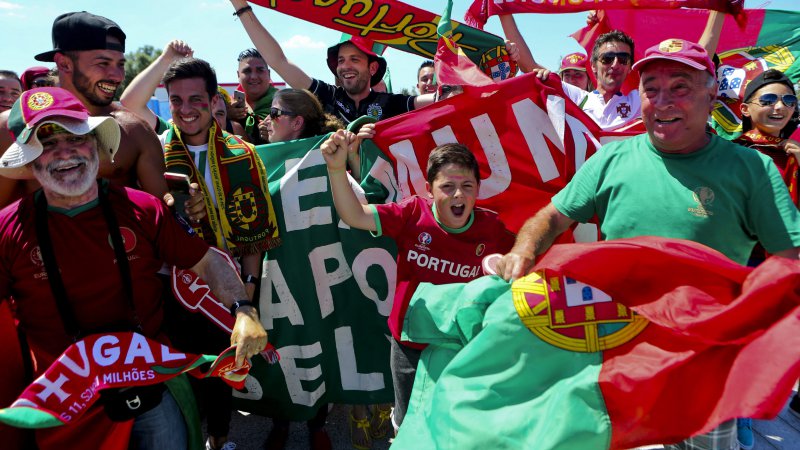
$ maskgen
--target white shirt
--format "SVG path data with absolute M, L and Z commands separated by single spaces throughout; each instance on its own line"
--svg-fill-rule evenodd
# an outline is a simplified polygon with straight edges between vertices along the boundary
M 566 95 L 585 112 L 604 130 L 612 130 L 627 124 L 641 117 L 641 104 L 638 90 L 632 90 L 626 95 L 617 92 L 607 104 L 599 91 L 588 92 L 567 83 L 562 82 L 562 86 Z

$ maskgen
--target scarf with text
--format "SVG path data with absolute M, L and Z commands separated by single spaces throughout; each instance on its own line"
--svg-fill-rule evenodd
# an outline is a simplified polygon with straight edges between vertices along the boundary
M 786 151 L 779 145 L 785 140 L 782 138 L 763 134 L 758 129 L 752 129 L 740 136 L 735 142 L 741 145 L 757 150 L 763 154 L 770 157 L 776 165 L 782 176 L 783 180 L 789 191 L 791 199 L 795 205 L 800 205 L 800 195 L 798 195 L 798 162 L 794 155 L 787 154 Z
M 165 160 L 167 171 L 189 175 L 191 181 L 198 184 L 203 193 L 207 214 L 201 223 L 195 225 L 195 231 L 207 242 L 222 249 L 226 249 L 236 256 L 266 251 L 281 244 L 272 200 L 268 190 L 267 174 L 262 162 L 255 152 L 253 146 L 234 135 L 223 132 L 214 121 L 209 131 L 208 148 L 208 162 L 217 204 L 215 208 L 203 174 L 199 172 L 181 138 L 180 131 L 173 125 L 167 133 L 165 147 Z
M 12 405 L 0 410 L 0 423 L 22 428 L 47 428 L 70 424 L 77 421 L 99 399 L 99 390 L 149 385 L 165 382 L 185 372 L 197 378 L 218 377 L 236 389 L 242 389 L 251 365 L 246 359 L 242 368 L 234 370 L 236 347 L 230 347 L 218 356 L 196 355 L 179 352 L 161 343 L 132 332 L 91 335 L 71 345 L 43 374 L 27 387 Z M 206 370 L 200 369 L 204 364 L 211 364 Z

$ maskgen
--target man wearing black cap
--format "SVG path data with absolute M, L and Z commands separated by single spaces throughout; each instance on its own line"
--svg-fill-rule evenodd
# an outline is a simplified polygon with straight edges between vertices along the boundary
M 59 73 L 61 87 L 71 92 L 83 103 L 93 116 L 111 115 L 119 123 L 122 133 L 120 148 L 113 162 L 104 160 L 100 167 L 100 176 L 118 184 L 140 188 L 159 198 L 165 199 L 168 189 L 163 177 L 165 169 L 162 151 L 155 133 L 144 122 L 122 106 L 112 102 L 117 90 L 124 78 L 124 55 L 126 35 L 116 23 L 106 18 L 86 12 L 72 12 L 60 15 L 55 19 L 52 29 L 53 49 L 35 56 L 38 61 L 56 63 Z M 11 144 L 6 129 L 6 119 L 0 116 L 0 148 L 4 148 Z M 0 201 L 5 200 L 2 204 L 9 202 L 8 193 L 3 189 Z
M 260 23 L 246 0 L 231 0 L 236 12 L 252 41 L 266 61 L 292 88 L 307 89 L 316 95 L 327 111 L 342 119 L 346 123 L 365 115 L 381 120 L 401 114 L 432 103 L 434 99 L 434 94 L 415 96 L 377 92 L 370 89 L 381 81 L 386 71 L 386 60 L 373 52 L 368 41 L 357 37 L 330 47 L 327 54 L 327 64 L 331 71 L 340 80 L 341 86 L 337 87 L 310 77 L 301 69 L 287 59 L 277 41 Z

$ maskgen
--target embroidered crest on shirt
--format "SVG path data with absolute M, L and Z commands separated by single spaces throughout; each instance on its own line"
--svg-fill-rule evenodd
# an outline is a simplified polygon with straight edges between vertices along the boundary
M 631 107 L 628 103 L 623 102 L 618 105 L 616 109 L 617 112 L 620 116 L 622 119 L 628 118 L 632 108 Z
M 486 247 L 485 244 L 481 243 L 476 248 L 475 252 L 476 256 L 481 256 L 484 252 Z
M 367 115 L 371 117 L 374 117 L 379 119 L 382 115 L 382 108 L 379 104 L 375 103 L 368 105 L 367 111 Z
M 715 196 L 714 191 L 708 187 L 702 186 L 694 189 L 692 193 L 693 200 L 697 203 L 697 207 L 691 208 L 687 208 L 689 212 L 698 217 L 709 217 L 715 215 L 712 209 Z

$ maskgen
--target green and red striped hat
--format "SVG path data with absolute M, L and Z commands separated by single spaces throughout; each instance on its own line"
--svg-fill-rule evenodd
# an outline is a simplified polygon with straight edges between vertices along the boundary
M 74 135 L 83 135 L 94 132 L 97 138 L 97 147 L 101 157 L 106 156 L 111 160 L 119 145 L 120 139 L 120 129 L 116 121 L 111 116 L 99 117 L 90 116 L 84 105 L 70 92 L 64 89 L 55 87 L 45 87 L 25 91 L 9 110 L 8 128 L 15 140 L 0 158 L 0 175 L 18 179 L 30 179 L 34 176 L 27 165 L 43 154 L 43 147 L 36 134 L 39 127 L 47 123 L 55 123 Z

